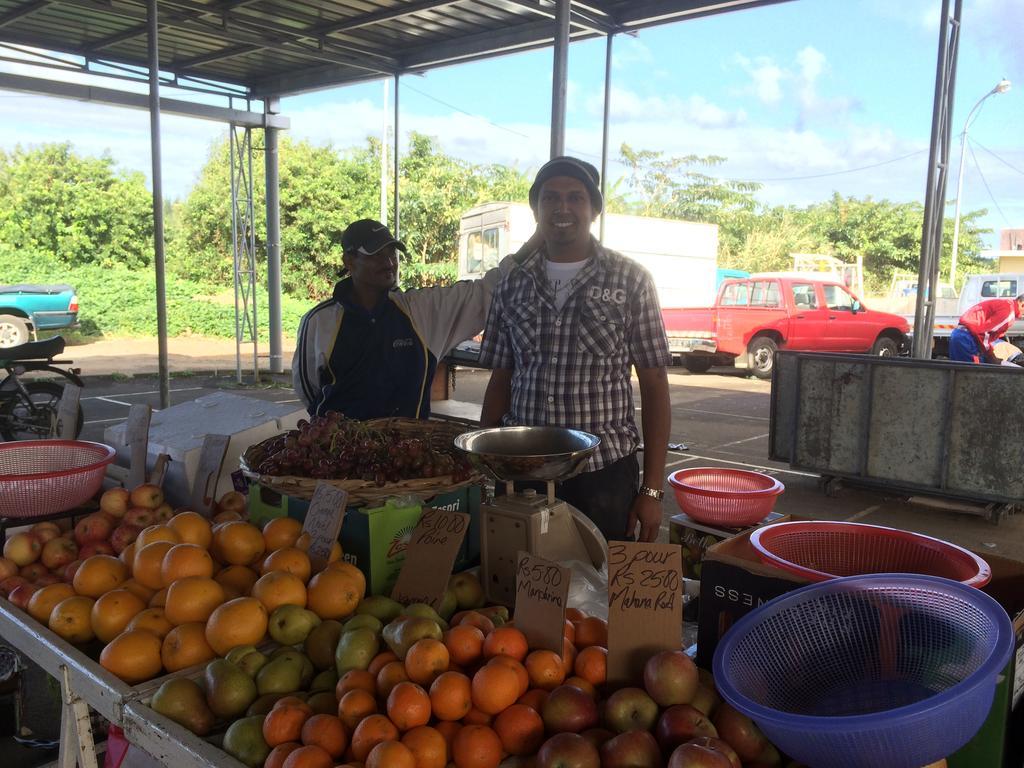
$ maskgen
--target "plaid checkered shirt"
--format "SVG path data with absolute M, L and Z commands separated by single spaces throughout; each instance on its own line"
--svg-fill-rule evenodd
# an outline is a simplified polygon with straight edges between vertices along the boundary
M 601 444 L 585 469 L 596 470 L 636 451 L 639 443 L 631 381 L 631 365 L 640 368 L 665 367 L 671 362 L 655 286 L 648 271 L 632 260 L 593 241 L 592 256 L 571 283 L 569 295 L 561 313 L 556 310 L 553 290 L 546 276 L 544 250 L 535 251 L 501 280 L 493 295 L 479 361 L 486 367 L 512 369 L 510 412 L 503 417 L 503 425 L 558 426 L 583 430 L 600 436 Z

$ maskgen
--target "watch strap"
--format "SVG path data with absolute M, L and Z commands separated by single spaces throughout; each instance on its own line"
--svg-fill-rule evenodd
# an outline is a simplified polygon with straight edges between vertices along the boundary
M 658 500 L 662 500 L 664 496 L 664 492 L 661 490 L 652 488 L 645 485 L 641 485 L 638 490 L 638 494 L 648 496 Z

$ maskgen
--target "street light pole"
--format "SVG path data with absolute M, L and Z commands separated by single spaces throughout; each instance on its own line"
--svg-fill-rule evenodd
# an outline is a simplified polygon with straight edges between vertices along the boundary
M 977 101 L 969 113 L 964 125 L 961 135 L 961 145 L 957 189 L 954 217 L 954 227 L 951 253 L 950 282 L 953 288 L 956 289 L 956 274 L 959 240 L 961 199 L 965 160 L 965 150 L 968 130 L 972 119 L 983 102 L 988 98 L 998 93 L 1004 93 L 1010 90 L 1011 82 L 1004 78 L 994 87 Z

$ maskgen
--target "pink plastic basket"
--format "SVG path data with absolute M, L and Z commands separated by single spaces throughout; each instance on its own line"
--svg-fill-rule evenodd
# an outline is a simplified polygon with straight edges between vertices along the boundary
M 908 573 L 943 577 L 977 588 L 983 587 L 991 578 L 991 569 L 984 560 L 965 549 L 940 539 L 888 527 L 836 521 L 780 522 L 758 529 L 751 536 L 751 543 L 763 561 L 814 582 L 820 582 L 833 578 L 878 573 Z
M 727 527 L 740 527 L 757 524 L 771 513 L 778 497 L 784 490 L 784 485 L 776 479 L 764 474 L 746 470 L 711 467 L 699 467 L 678 470 L 669 475 L 668 480 L 673 489 L 680 509 L 691 518 L 699 522 Z
M 53 514 L 73 509 L 93 497 L 101 487 L 106 468 L 114 460 L 115 450 L 109 446 L 94 442 L 70 440 L 36 440 L 0 443 L 0 516 L 7 518 L 30 518 Z

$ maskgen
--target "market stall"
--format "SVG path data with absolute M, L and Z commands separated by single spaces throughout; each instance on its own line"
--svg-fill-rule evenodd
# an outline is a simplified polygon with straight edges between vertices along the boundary
M 465 431 L 449 423 L 394 421 L 354 424 L 329 416 L 249 445 L 239 459 L 249 492 L 227 491 L 206 514 L 171 508 L 153 482 L 130 488 L 89 486 L 68 521 L 32 522 L 10 532 L 0 564 L 0 637 L 59 681 L 62 699 L 61 764 L 98 765 L 90 709 L 110 724 L 110 768 L 149 757 L 167 765 L 305 768 L 322 765 L 495 767 L 577 765 L 584 768 L 773 766 L 918 768 L 931 763 L 982 768 L 1002 766 L 1019 686 L 1014 684 L 1015 633 L 1023 623 L 1018 586 L 1024 571 L 928 537 L 871 526 L 795 520 L 784 514 L 782 483 L 757 472 L 688 468 L 669 478 L 681 509 L 669 544 L 604 541 L 591 522 L 555 496 L 553 481 L 579 472 L 598 441 L 586 433 L 538 428 Z M 547 491 L 517 491 L 512 481 L 542 481 Z M 0 466 L 0 481 L 20 471 L 29 485 L 35 471 Z M 705 531 L 694 548 L 683 540 L 700 527 Z M 697 616 L 697 643 L 684 642 Z M 684 610 L 696 594 L 699 612 Z

